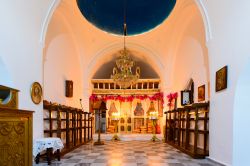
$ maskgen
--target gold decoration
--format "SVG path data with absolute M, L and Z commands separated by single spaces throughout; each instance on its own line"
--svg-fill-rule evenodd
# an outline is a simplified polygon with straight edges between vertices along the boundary
M 18 94 L 19 90 L 8 87 L 1 85 L 0 86 L 0 108 L 12 108 L 17 109 L 18 107 Z
M 32 112 L 21 110 L 23 111 L 13 109 L 1 108 L 0 109 L 0 166 L 32 166 L 32 116 Z
M 132 85 L 136 83 L 140 76 L 140 69 L 138 66 L 136 69 L 136 74 L 133 74 L 132 72 L 132 68 L 135 64 L 135 63 L 128 54 L 128 52 L 126 48 L 124 48 L 124 50 L 120 52 L 121 56 L 116 60 L 116 66 L 118 67 L 114 67 L 113 72 L 113 73 L 111 76 L 111 77 L 117 85 L 118 85 L 123 89 L 125 89 Z
M 42 100 L 42 89 L 41 85 L 37 82 L 35 82 L 32 84 L 31 91 L 31 97 L 32 101 L 36 104 L 39 104 Z
M 149 108 L 147 112 L 147 115 L 150 116 L 151 112 L 156 112 L 154 105 L 154 102 L 152 101 L 151 100 Z

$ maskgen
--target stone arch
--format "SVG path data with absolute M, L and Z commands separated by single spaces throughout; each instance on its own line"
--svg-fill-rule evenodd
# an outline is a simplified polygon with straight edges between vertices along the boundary
M 62 0 L 53 0 L 48 10 L 43 22 L 41 30 L 40 38 L 40 42 L 42 46 L 45 46 L 46 36 L 49 24 L 51 20 L 54 13 L 61 1 Z
M 199 25 L 202 25 L 202 28 L 204 28 L 204 41 L 203 39 L 200 41 L 205 48 L 203 58 L 204 58 L 204 62 L 206 62 L 208 67 L 207 72 L 207 80 L 209 80 L 209 72 L 210 74 L 209 67 L 208 49 L 206 46 L 206 31 L 204 23 L 204 21 L 198 7 L 197 6 L 193 1 L 186 1 L 186 3 L 181 4 L 181 6 L 176 10 L 180 10 L 180 14 L 177 18 L 174 23 L 174 27 L 179 27 L 172 30 L 172 34 L 169 40 L 171 41 L 169 45 L 168 46 L 167 53 L 170 57 L 170 59 L 167 63 L 167 67 L 172 71 L 176 63 L 176 56 L 178 53 L 179 49 L 179 45 L 181 41 L 186 29 L 190 27 L 191 23 L 195 20 L 195 21 L 199 20 Z M 174 72 L 173 72 L 169 74 L 169 79 L 171 83 L 170 87 L 171 85 L 172 87 L 172 81 L 174 78 Z
M 165 68 L 160 57 L 152 50 L 143 46 L 139 45 L 135 43 L 127 43 L 127 48 L 133 50 L 140 52 L 149 57 L 148 60 L 153 63 L 149 66 L 153 66 L 152 67 L 160 77 L 163 83 L 164 84 L 166 80 L 165 79 L 164 72 Z M 98 52 L 91 60 L 87 68 L 88 70 L 87 69 L 84 73 L 84 80 L 89 80 L 93 77 L 95 69 L 94 71 L 94 69 L 100 67 L 101 65 L 98 66 L 98 62 L 105 58 L 105 55 L 107 55 L 111 52 L 119 51 L 119 50 L 123 49 L 123 43 L 114 43 Z M 90 81 L 86 81 L 84 86 L 85 88 L 89 88 L 90 86 Z
M 60 4 L 61 0 L 53 0 L 51 3 L 51 4 L 44 19 L 41 29 L 40 38 L 40 42 L 43 47 L 45 43 L 45 41 L 46 35 L 49 23 L 52 17 L 54 12 L 58 6 Z M 204 2 L 201 0 L 193 0 L 194 2 L 198 7 L 202 16 L 204 24 L 206 31 L 206 38 L 207 42 L 212 38 L 212 34 L 210 22 L 209 15 L 206 9 Z
M 209 15 L 205 6 L 204 1 L 200 0 L 194 0 L 200 11 L 203 21 L 205 29 L 206 35 L 206 42 L 210 41 L 212 38 L 212 33 L 211 26 L 210 22 Z

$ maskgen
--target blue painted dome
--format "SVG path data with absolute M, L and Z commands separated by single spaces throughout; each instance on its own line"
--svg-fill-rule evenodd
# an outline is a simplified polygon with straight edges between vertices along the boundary
M 176 3 L 176 0 L 125 0 L 126 2 L 123 0 L 77 0 L 78 7 L 85 18 L 94 25 L 104 31 L 115 34 L 123 35 L 124 11 L 125 8 L 126 12 L 127 35 L 134 35 L 143 33 L 148 31 L 154 28 L 163 22 L 169 15 L 173 9 Z

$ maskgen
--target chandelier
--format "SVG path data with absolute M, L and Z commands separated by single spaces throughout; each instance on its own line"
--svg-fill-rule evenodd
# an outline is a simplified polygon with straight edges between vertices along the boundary
M 140 68 L 138 67 L 136 67 L 136 73 L 134 74 L 133 75 L 132 68 L 135 64 L 135 63 L 128 54 L 129 53 L 125 46 L 124 49 L 125 50 L 120 51 L 120 56 L 116 61 L 116 67 L 113 68 L 113 74 L 111 75 L 111 79 L 113 79 L 113 81 L 123 89 L 126 89 L 132 85 L 136 83 L 140 76 Z
M 115 84 L 119 85 L 122 89 L 126 89 L 132 85 L 136 83 L 140 76 L 140 68 L 138 67 L 136 67 L 136 72 L 137 73 L 133 74 L 132 69 L 134 67 L 135 63 L 129 55 L 129 52 L 126 47 L 126 37 L 127 33 L 126 18 L 126 11 L 124 7 L 124 23 L 123 27 L 124 33 L 124 49 L 120 51 L 120 56 L 116 61 L 116 67 L 113 68 L 113 73 L 111 76 L 111 80 L 112 78 L 115 83 Z M 126 6 L 125 4 L 124 6 Z

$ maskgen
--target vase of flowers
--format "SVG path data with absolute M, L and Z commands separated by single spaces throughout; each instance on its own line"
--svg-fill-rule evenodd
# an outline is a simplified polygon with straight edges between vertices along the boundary
M 172 108 L 176 109 L 177 105 L 178 92 L 174 92 L 176 93 L 171 93 L 168 95 L 167 96 L 168 100 L 168 104 L 167 104 L 169 108 L 169 110 L 172 110 Z

